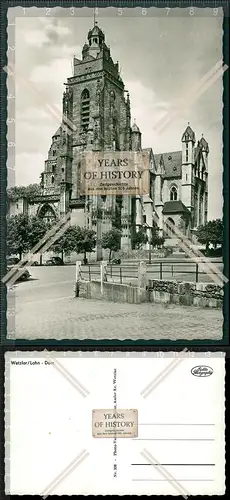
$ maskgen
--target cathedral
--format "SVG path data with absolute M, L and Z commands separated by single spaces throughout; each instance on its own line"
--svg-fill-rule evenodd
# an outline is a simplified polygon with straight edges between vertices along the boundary
M 173 225 L 179 227 L 182 232 L 190 237 L 196 227 L 207 222 L 208 192 L 208 161 L 209 147 L 203 135 L 196 144 L 195 134 L 190 125 L 186 126 L 181 138 L 181 150 L 156 155 L 153 148 L 142 149 L 142 135 L 137 123 L 131 123 L 131 108 L 129 92 L 125 87 L 120 75 L 118 62 L 114 63 L 103 32 L 95 22 L 93 27 L 88 33 L 87 41 L 83 46 L 81 59 L 74 57 L 73 64 L 73 75 L 67 79 L 63 96 L 63 115 L 62 122 L 53 137 L 41 177 L 41 194 L 23 208 L 21 203 L 20 207 L 30 215 L 37 215 L 48 220 L 60 218 L 70 210 L 73 223 L 95 230 L 98 242 L 97 257 L 101 258 L 100 239 L 103 233 L 114 227 L 118 227 L 122 230 L 121 248 L 132 249 L 135 234 L 143 225 L 150 237 L 153 220 L 157 220 L 161 235 L 168 237 Z M 80 163 L 82 153 L 88 151 L 145 151 L 148 157 L 149 173 L 149 193 L 142 196 L 83 196 L 80 191 Z M 169 220 L 168 231 L 164 231 Z

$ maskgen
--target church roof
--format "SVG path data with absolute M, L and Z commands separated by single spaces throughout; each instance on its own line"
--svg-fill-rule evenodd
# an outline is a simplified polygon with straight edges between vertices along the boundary
M 184 133 L 183 134 L 182 138 L 182 142 L 192 140 L 194 143 L 196 139 L 195 138 L 195 134 L 191 127 L 190 126 L 189 122 L 188 125 Z
M 164 205 L 162 213 L 164 214 L 189 213 L 190 213 L 186 206 L 183 204 L 181 200 L 177 200 L 179 201 L 169 201 L 164 203 Z
M 134 122 L 132 126 L 132 132 L 136 132 L 140 133 L 140 130 L 135 121 Z
M 199 145 L 203 151 L 205 151 L 209 152 L 209 149 L 207 141 L 205 140 L 203 136 L 202 137 L 199 142 Z
M 165 171 L 164 177 L 166 178 L 177 177 L 181 177 L 182 173 L 182 151 L 176 151 L 174 152 L 155 154 L 154 157 L 157 165 L 159 162 L 161 157 L 162 157 L 164 165 Z
M 93 36 L 99 36 L 103 41 L 105 38 L 103 31 L 99 28 L 97 24 L 95 24 L 95 25 L 90 31 L 89 29 L 88 36 L 88 40 Z

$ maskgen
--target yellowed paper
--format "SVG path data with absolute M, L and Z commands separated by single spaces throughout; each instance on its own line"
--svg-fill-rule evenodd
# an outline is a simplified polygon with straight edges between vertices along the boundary
M 92 413 L 92 427 L 93 437 L 100 438 L 133 438 L 138 436 L 138 411 L 135 409 L 123 409 L 119 410 L 109 409 L 95 409 Z
M 82 195 L 144 195 L 149 193 L 150 174 L 149 173 L 148 155 L 144 152 L 122 151 L 112 151 L 106 152 L 104 151 L 99 153 L 89 152 L 83 154 L 81 160 L 81 185 L 80 190 Z

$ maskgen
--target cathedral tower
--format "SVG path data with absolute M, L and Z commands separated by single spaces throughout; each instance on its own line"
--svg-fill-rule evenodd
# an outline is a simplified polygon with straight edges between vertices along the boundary
M 72 136 L 72 199 L 71 203 L 74 210 L 74 200 L 79 200 L 80 196 L 79 182 L 80 176 L 80 160 L 82 151 L 123 151 L 131 149 L 130 107 L 129 95 L 125 91 L 124 84 L 120 76 L 118 63 L 114 63 L 111 56 L 109 47 L 105 44 L 105 35 L 95 22 L 94 26 L 88 33 L 87 42 L 83 47 L 81 60 L 74 57 L 74 75 L 67 79 L 67 88 L 70 88 L 73 96 L 72 118 L 74 129 Z M 130 197 L 123 197 L 123 201 L 119 200 L 118 205 L 116 198 L 111 196 L 103 197 L 95 196 L 87 199 L 87 218 L 91 227 L 97 231 L 99 241 L 102 233 L 110 229 L 113 225 L 111 214 L 116 212 L 119 204 L 121 228 L 126 242 L 130 241 L 130 231 L 127 222 L 130 216 L 131 208 L 131 202 Z
M 182 137 L 182 169 L 181 192 L 181 200 L 184 205 L 192 212 L 194 207 L 193 195 L 194 187 L 194 148 L 196 139 L 195 138 L 195 134 L 191 128 L 189 123 Z

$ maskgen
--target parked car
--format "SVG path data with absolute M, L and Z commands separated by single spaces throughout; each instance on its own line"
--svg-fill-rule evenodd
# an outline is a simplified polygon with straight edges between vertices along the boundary
M 29 280 L 30 276 L 31 278 L 31 275 L 27 269 L 26 268 L 23 272 L 23 273 L 20 274 L 16 280 L 16 282 L 22 281 L 26 281 Z
M 7 266 L 8 266 L 12 267 L 20 262 L 20 259 L 16 257 L 7 257 Z
M 64 265 L 64 264 L 63 260 L 59 257 L 54 257 L 50 258 L 50 259 L 46 261 L 45 265 L 50 266 L 60 266 Z
M 39 264 L 39 262 L 38 261 L 34 261 L 29 265 L 34 266 L 38 266 Z
M 9 257 L 11 258 L 7 258 L 7 272 L 8 272 L 16 266 L 20 261 L 20 259 L 19 258 Z M 28 270 L 27 269 L 23 269 L 25 270 L 21 273 L 19 275 L 16 280 L 16 282 L 25 281 L 27 281 L 30 277 L 31 276 Z M 16 271 L 15 272 L 16 274 Z
M 119 259 L 114 259 L 109 263 L 112 265 L 120 265 L 121 263 L 121 259 L 117 258 Z

